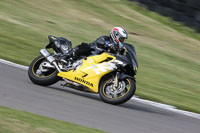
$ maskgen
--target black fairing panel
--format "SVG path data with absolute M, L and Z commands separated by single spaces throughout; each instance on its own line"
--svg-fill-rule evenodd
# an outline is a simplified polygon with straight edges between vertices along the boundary
M 130 59 L 132 66 L 133 64 L 133 68 L 137 68 L 136 67 L 138 68 L 138 64 L 137 59 L 135 47 L 133 45 L 125 43 L 122 44 L 126 47 L 127 50 L 126 55 L 127 58 L 129 58 L 129 61 Z
M 128 60 L 130 59 L 123 55 L 115 55 L 116 59 L 122 61 L 124 64 L 125 65 L 131 64 L 132 63 Z

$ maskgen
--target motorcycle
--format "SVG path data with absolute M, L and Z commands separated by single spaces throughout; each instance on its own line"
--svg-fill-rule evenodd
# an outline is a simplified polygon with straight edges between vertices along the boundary
M 41 49 L 40 51 L 41 55 L 34 59 L 30 65 L 28 71 L 29 79 L 34 83 L 42 86 L 46 86 L 51 85 L 59 81 L 64 81 L 65 84 L 60 84 L 63 86 L 70 87 L 78 90 L 95 93 L 99 93 L 100 97 L 104 102 L 116 105 L 121 104 L 127 101 L 134 95 L 136 88 L 136 81 L 134 76 L 136 75 L 138 67 L 135 48 L 131 44 L 122 43 L 126 50 L 125 55 L 121 55 L 104 52 L 98 55 L 94 54 L 86 57 L 82 56 L 78 59 L 74 61 L 72 58 L 65 60 L 59 59 L 62 55 L 67 53 L 72 50 L 72 46 L 71 42 L 65 38 L 61 37 L 56 37 L 52 35 L 48 35 L 49 43 L 46 47 L 46 49 Z M 51 53 L 46 50 L 51 48 L 53 49 L 53 53 Z

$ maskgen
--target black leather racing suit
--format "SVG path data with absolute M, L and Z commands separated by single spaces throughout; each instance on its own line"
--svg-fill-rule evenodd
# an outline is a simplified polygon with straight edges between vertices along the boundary
M 78 57 L 83 56 L 87 56 L 97 54 L 101 54 L 103 52 L 108 52 L 116 54 L 118 52 L 120 53 L 118 54 L 123 54 L 124 50 L 124 49 L 119 50 L 119 49 L 116 48 L 114 43 L 110 37 L 108 36 L 102 36 L 98 38 L 93 42 L 89 44 L 85 43 L 83 43 L 81 44 L 76 46 L 73 50 L 73 54 L 71 56 L 75 57 L 76 56 Z

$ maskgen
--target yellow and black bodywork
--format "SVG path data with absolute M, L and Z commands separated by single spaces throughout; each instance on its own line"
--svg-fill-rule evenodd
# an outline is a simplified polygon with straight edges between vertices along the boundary
M 105 75 L 111 72 L 116 68 L 112 62 L 116 60 L 116 57 L 108 53 L 102 53 L 104 54 L 92 56 L 87 58 L 83 60 L 83 62 L 81 66 L 75 70 L 71 70 L 67 72 L 62 72 L 58 73 L 58 76 L 81 84 L 89 88 L 90 91 L 93 92 L 98 93 L 99 83 L 101 78 Z M 106 62 L 102 62 L 106 60 L 107 59 L 109 59 L 110 60 Z

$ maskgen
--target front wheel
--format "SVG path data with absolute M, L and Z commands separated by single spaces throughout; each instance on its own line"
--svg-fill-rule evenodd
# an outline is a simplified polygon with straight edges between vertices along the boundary
M 40 85 L 45 86 L 51 85 L 59 81 L 60 79 L 57 75 L 58 71 L 53 67 L 46 67 L 44 66 L 48 66 L 46 65 L 51 66 L 49 62 L 47 62 L 45 58 L 43 56 L 39 56 L 33 60 L 29 67 L 28 71 L 28 75 L 31 81 L 36 84 Z
M 120 81 L 119 82 L 118 87 L 114 87 L 114 82 L 113 84 L 112 78 L 110 78 L 103 80 L 101 83 L 99 93 L 100 97 L 104 102 L 116 105 L 119 104 L 121 104 L 127 101 L 134 95 L 136 88 L 135 82 L 134 80 L 130 78 L 126 78 Z

